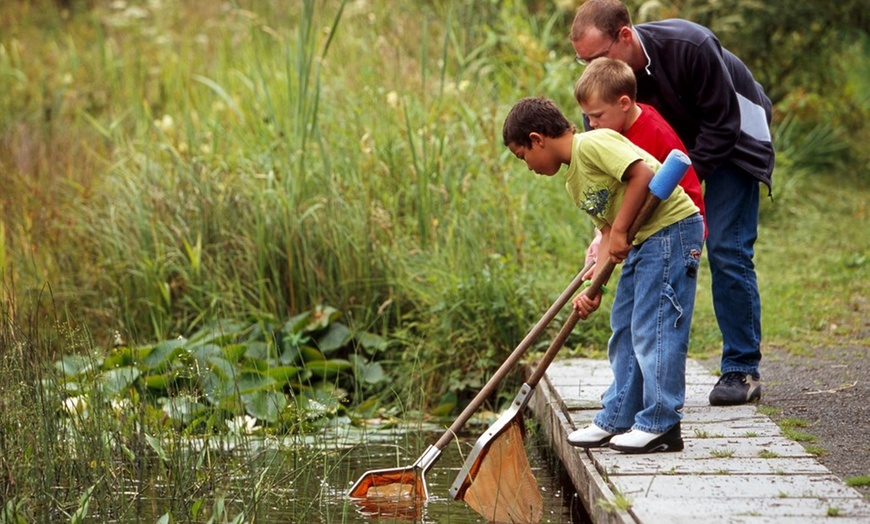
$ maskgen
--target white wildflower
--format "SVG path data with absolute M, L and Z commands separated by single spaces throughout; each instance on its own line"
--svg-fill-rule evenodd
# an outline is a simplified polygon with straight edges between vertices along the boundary
M 63 402 L 63 410 L 69 415 L 74 416 L 81 415 L 87 408 L 87 403 L 84 396 L 67 397 Z
M 387 102 L 390 107 L 397 108 L 399 105 L 399 94 L 395 91 L 390 91 L 387 95 Z
M 120 399 L 114 399 L 110 401 L 110 403 L 112 410 L 119 414 L 129 411 L 132 407 L 132 402 L 127 398 Z
M 257 419 L 248 415 L 241 416 L 237 416 L 233 419 L 225 422 L 230 431 L 235 434 L 251 434 L 256 427 Z
M 170 115 L 164 115 L 161 119 L 154 121 L 154 125 L 163 132 L 169 134 L 173 132 L 174 128 L 174 118 Z

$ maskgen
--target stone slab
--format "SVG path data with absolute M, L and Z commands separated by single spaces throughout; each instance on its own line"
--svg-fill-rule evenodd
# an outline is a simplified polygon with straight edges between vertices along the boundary
M 660 522 L 679 524 L 755 523 L 814 523 L 827 519 L 839 523 L 870 523 L 870 503 L 832 474 L 798 443 L 787 439 L 776 425 L 752 405 L 725 407 L 708 406 L 707 396 L 716 378 L 691 359 L 687 364 L 687 389 L 682 428 L 686 448 L 683 452 L 628 456 L 608 449 L 581 450 L 567 445 L 565 438 L 570 431 L 589 424 L 600 408 L 600 397 L 613 378 L 608 364 L 605 360 L 566 359 L 552 364 L 533 397 L 532 408 L 539 419 L 547 420 L 546 434 L 569 473 L 583 502 L 596 524 L 656 524 Z M 632 505 L 626 512 L 617 502 L 626 496 Z
M 828 474 L 829 470 L 812 458 L 777 458 L 773 459 L 743 458 L 722 459 L 708 458 L 697 459 L 686 453 L 676 454 L 662 454 L 654 458 L 634 458 L 618 453 L 596 453 L 596 462 L 607 475 L 673 475 L 677 474 L 688 475 L 805 475 L 819 475 Z
M 859 493 L 828 472 L 824 475 L 615 475 L 608 477 L 615 491 L 633 499 L 647 498 L 666 499 L 679 499 L 688 504 L 693 497 L 700 496 L 723 500 L 746 499 L 774 499 L 797 498 L 830 499 L 860 499 Z
M 633 501 L 631 510 L 638 522 L 680 524 L 698 524 L 700 520 L 703 524 L 736 523 L 818 524 L 821 520 L 839 524 L 846 523 L 853 524 L 870 522 L 870 514 L 867 504 L 852 499 L 768 498 L 754 498 L 743 500 L 737 503 L 730 499 L 725 500 L 708 497 L 700 497 L 690 499 L 644 498 Z

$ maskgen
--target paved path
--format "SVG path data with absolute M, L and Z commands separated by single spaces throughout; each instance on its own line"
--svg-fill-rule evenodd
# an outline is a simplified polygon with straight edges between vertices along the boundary
M 821 464 L 798 443 L 785 437 L 776 424 L 752 405 L 728 407 L 711 407 L 706 399 L 716 379 L 697 362 L 690 360 L 687 367 L 687 388 L 682 431 L 686 447 L 683 452 L 629 455 L 606 449 L 583 450 L 568 445 L 565 437 L 570 431 L 588 424 L 600 407 L 600 397 L 613 378 L 607 361 L 584 359 L 556 359 L 536 389 L 531 406 L 554 450 L 566 468 L 594 523 L 658 524 L 777 523 L 870 523 L 870 503 Z

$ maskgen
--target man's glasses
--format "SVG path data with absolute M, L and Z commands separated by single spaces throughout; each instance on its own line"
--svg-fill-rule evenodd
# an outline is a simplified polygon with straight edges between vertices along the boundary
M 608 46 L 605 50 L 591 57 L 585 59 L 575 54 L 575 61 L 579 64 L 585 66 L 590 62 L 598 58 L 605 57 L 609 52 L 614 43 L 616 43 L 618 40 L 620 32 L 618 30 L 617 32 Z

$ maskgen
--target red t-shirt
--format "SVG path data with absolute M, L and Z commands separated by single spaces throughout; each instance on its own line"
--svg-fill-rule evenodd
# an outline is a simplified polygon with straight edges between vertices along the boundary
M 633 124 L 622 133 L 632 142 L 652 155 L 662 163 L 673 149 L 677 149 L 684 153 L 688 154 L 686 148 L 673 129 L 658 112 L 655 108 L 646 104 L 638 103 L 642 113 Z M 700 183 L 694 168 L 690 166 L 680 185 L 699 209 L 704 221 L 705 230 L 704 237 L 706 238 L 707 227 L 703 197 Z

